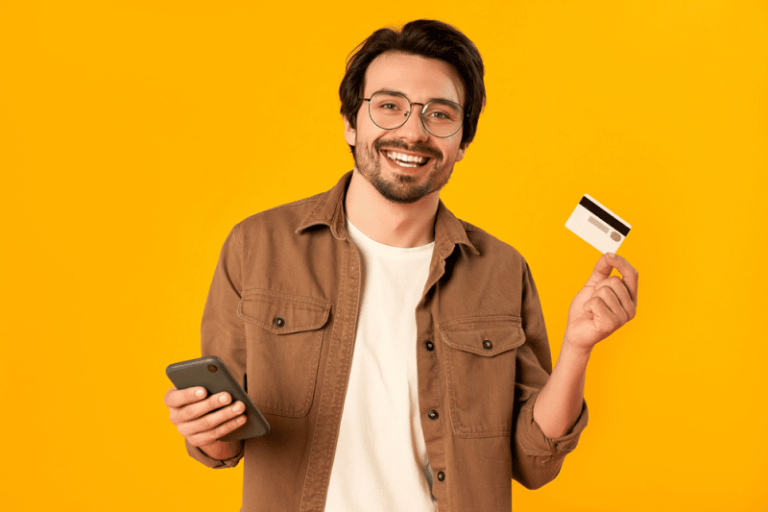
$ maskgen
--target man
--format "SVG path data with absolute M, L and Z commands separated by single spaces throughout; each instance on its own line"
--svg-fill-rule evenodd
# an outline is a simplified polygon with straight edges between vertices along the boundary
M 537 292 L 526 262 L 513 248 L 453 216 L 439 200 L 439 192 L 471 143 L 485 98 L 482 61 L 474 45 L 454 28 L 433 20 L 409 22 L 399 33 L 385 28 L 371 35 L 350 60 L 340 88 L 346 140 L 353 150 L 355 166 L 331 191 L 250 217 L 236 226 L 225 243 L 208 298 L 202 325 L 202 353 L 222 357 L 272 426 L 269 435 L 228 444 L 215 440 L 243 424 L 243 406 L 226 395 L 206 397 L 204 389 L 171 390 L 165 395 L 172 421 L 185 438 L 189 454 L 210 467 L 232 467 L 245 456 L 243 511 L 400 511 L 508 511 L 511 506 L 511 478 L 533 489 L 555 478 L 567 453 L 574 449 L 588 418 L 583 398 L 585 369 L 593 346 L 636 315 L 637 273 L 621 256 L 604 255 L 571 305 L 560 357 L 554 372 Z M 624 277 L 608 277 L 615 266 Z

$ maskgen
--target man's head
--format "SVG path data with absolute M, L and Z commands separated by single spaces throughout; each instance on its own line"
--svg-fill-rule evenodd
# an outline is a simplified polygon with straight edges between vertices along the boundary
M 473 138 L 485 98 L 482 61 L 476 48 L 465 36 L 452 27 L 441 22 L 428 20 L 419 20 L 406 24 L 400 32 L 389 29 L 378 30 L 367 39 L 350 59 L 340 89 L 341 111 L 345 119 L 345 137 L 355 156 L 356 168 L 386 197 L 394 202 L 410 203 L 440 189 L 448 180 L 455 162 L 463 158 L 464 151 Z
M 484 68 L 481 56 L 474 44 L 462 33 L 450 25 L 434 20 L 415 20 L 405 25 L 398 31 L 387 28 L 377 30 L 355 49 L 348 62 L 345 75 L 340 85 L 341 113 L 349 122 L 352 128 L 356 128 L 357 116 L 364 99 L 365 75 L 370 64 L 380 55 L 387 52 L 397 52 L 445 61 L 453 66 L 462 80 L 466 96 L 461 103 L 464 110 L 465 117 L 461 142 L 466 145 L 472 141 L 475 135 L 480 114 L 485 103 Z

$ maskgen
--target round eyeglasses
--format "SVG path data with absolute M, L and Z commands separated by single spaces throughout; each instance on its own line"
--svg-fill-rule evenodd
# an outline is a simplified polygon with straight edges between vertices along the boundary
M 413 103 L 405 96 L 397 92 L 380 91 L 363 100 L 368 102 L 370 119 L 377 127 L 387 130 L 392 130 L 398 128 L 407 122 L 415 105 L 421 106 L 421 120 L 427 132 L 436 137 L 442 138 L 449 137 L 457 133 L 462 126 L 464 117 L 463 109 L 460 105 L 451 101 L 442 99 L 434 99 L 426 103 Z

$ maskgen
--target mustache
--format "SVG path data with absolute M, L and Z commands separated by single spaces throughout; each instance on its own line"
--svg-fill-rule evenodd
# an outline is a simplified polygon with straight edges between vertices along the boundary
M 410 145 L 399 139 L 385 140 L 375 140 L 373 145 L 374 149 L 378 151 L 382 149 L 400 149 L 425 154 L 436 159 L 440 159 L 442 157 L 442 153 L 437 149 L 427 145 L 419 144 Z

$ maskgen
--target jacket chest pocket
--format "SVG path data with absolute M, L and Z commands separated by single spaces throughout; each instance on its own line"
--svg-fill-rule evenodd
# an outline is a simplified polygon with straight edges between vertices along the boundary
M 504 436 L 511 436 L 515 393 L 516 349 L 526 341 L 519 316 L 490 316 L 458 319 L 438 324 L 445 346 L 445 364 L 451 420 L 455 434 L 465 438 Z
M 308 414 L 314 395 L 323 336 L 332 304 L 310 298 L 288 295 L 264 290 L 245 291 L 238 306 L 238 314 L 245 322 L 248 353 L 248 372 L 247 377 L 248 393 L 261 412 L 289 417 L 302 417 Z

